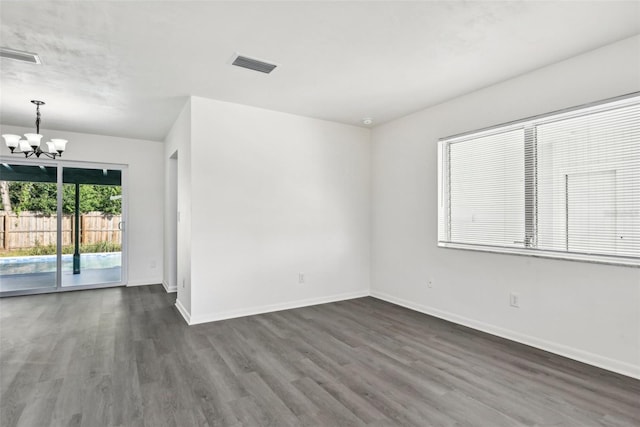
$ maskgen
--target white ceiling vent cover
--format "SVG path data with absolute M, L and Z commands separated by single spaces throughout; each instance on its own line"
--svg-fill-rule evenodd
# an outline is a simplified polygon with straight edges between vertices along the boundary
M 41 64 L 41 60 L 37 54 L 28 52 L 11 49 L 3 47 L 0 47 L 0 57 L 19 61 L 34 64 Z
M 272 72 L 277 66 L 277 65 L 241 55 L 237 54 L 233 57 L 232 65 L 268 74 Z

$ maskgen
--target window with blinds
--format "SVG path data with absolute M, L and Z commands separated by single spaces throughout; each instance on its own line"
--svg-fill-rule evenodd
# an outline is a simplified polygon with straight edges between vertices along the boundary
M 640 96 L 636 95 L 521 121 L 485 130 L 439 140 L 439 245 L 443 246 L 633 265 L 640 265 Z

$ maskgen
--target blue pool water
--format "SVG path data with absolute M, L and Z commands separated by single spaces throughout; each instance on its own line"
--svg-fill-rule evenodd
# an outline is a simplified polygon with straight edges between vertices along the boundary
M 19 274 L 44 273 L 56 271 L 56 255 L 46 255 L 43 256 L 0 257 L 0 275 L 4 276 L 8 275 Z M 121 252 L 111 252 L 107 253 L 95 253 L 81 254 L 81 269 L 103 269 L 121 266 Z M 62 268 L 63 272 L 73 270 L 73 254 L 66 254 L 62 256 Z

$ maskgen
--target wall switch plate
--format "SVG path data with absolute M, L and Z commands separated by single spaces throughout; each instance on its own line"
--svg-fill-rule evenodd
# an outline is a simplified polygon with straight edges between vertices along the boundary
M 510 293 L 510 306 L 512 307 L 519 308 L 519 298 L 518 294 L 512 293 Z
M 304 273 L 299 273 L 298 282 L 299 283 L 301 284 L 305 282 L 305 280 Z
M 427 282 L 427 287 L 429 288 L 433 288 L 433 279 L 428 279 Z

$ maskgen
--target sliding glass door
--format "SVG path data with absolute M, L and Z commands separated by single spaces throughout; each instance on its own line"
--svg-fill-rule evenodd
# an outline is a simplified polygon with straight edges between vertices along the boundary
M 0 213 L 0 292 L 20 292 L 30 290 L 50 291 L 56 289 L 57 283 L 57 198 L 57 168 L 51 166 L 2 163 L 0 173 L 0 190 L 2 198 L 2 209 Z
M 64 167 L 63 172 L 63 213 L 71 216 L 71 221 L 74 226 L 69 230 L 70 240 L 74 243 L 68 247 L 62 257 L 62 286 L 67 287 L 121 282 L 122 272 L 122 200 L 121 171 L 105 168 L 97 169 Z
M 0 169 L 0 189 L 2 193 L 2 209 L 0 213 L 0 296 L 4 296 L 112 286 L 117 286 L 126 283 L 126 272 L 123 253 L 126 240 L 124 235 L 125 211 L 123 194 L 126 171 L 124 166 L 53 162 L 33 165 L 34 161 L 2 163 Z

